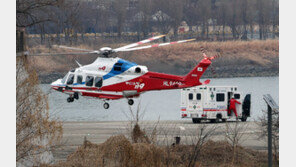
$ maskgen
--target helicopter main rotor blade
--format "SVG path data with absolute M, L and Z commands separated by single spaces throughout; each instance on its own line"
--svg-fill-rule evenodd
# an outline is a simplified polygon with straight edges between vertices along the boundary
M 92 52 L 100 52 L 96 50 L 91 50 L 79 48 L 71 47 L 60 45 L 52 45 L 57 48 L 61 48 L 75 50 L 81 51 Z
M 32 56 L 53 56 L 68 55 L 84 55 L 93 54 L 93 52 L 77 52 L 75 53 L 37 53 L 33 54 L 35 53 L 31 54 L 30 53 L 27 55 Z
M 159 39 L 165 36 L 166 35 L 160 35 L 158 36 L 152 37 L 148 39 L 143 40 L 136 43 L 134 43 L 118 48 L 112 50 L 115 52 L 116 52 L 131 48 L 137 46 L 142 45 L 140 44 L 148 43 L 154 40 Z
M 156 47 L 164 46 L 174 44 L 188 42 L 196 40 L 194 39 L 189 39 L 187 40 L 183 40 L 171 42 L 158 44 L 151 45 L 145 46 L 134 48 L 133 48 L 122 50 L 120 51 L 131 51 L 145 49 L 149 48 Z

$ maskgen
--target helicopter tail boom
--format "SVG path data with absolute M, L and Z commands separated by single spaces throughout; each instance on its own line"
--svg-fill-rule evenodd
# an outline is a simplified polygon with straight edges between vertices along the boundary
M 200 79 L 200 78 L 206 70 L 211 64 L 211 59 L 207 58 L 203 58 L 205 59 L 202 59 L 200 63 L 194 68 L 185 76 L 184 77 L 183 79 L 187 86 L 195 86 L 203 84 L 207 84 L 210 82 L 201 83 L 199 79 Z

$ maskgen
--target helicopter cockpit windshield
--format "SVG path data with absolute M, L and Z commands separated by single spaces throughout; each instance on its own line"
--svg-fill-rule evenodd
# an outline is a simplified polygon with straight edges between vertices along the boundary
M 61 82 L 64 84 L 69 74 L 69 71 L 63 78 Z

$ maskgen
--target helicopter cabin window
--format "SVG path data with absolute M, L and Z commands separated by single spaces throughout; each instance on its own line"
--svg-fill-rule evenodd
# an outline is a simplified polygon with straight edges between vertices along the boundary
M 95 87 L 102 87 L 103 81 L 104 80 L 100 77 L 96 77 L 95 80 Z
M 122 67 L 122 64 L 124 63 L 115 63 L 114 67 L 114 71 L 121 71 Z
M 240 94 L 234 94 L 234 99 L 240 99 Z
M 196 99 L 199 100 L 201 100 L 201 94 L 199 93 L 196 94 Z
M 189 100 L 193 100 L 193 95 L 194 94 L 190 93 L 188 95 Z
M 82 84 L 83 77 L 81 75 L 77 75 L 77 82 L 76 80 L 77 84 Z
M 216 96 L 216 101 L 219 102 L 223 102 L 225 99 L 225 94 L 223 93 L 217 93 Z
M 94 77 L 92 76 L 87 76 L 86 79 L 86 83 L 85 81 L 86 86 L 93 86 Z
M 74 80 L 74 74 L 70 74 L 67 81 L 67 85 L 69 85 L 73 84 Z

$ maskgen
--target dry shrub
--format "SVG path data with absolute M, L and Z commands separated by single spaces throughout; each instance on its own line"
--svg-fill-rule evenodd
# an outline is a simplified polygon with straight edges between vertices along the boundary
M 106 142 L 99 144 L 93 144 L 89 142 L 85 142 L 85 144 L 79 147 L 76 152 L 73 153 L 68 157 L 66 162 L 61 162 L 53 166 L 128 166 L 132 167 L 136 166 L 143 167 L 153 166 L 157 167 L 168 166 L 188 166 L 191 155 L 194 149 L 194 145 L 173 145 L 169 147 L 169 155 L 167 154 L 165 146 L 158 146 L 153 144 L 143 143 L 132 143 L 126 139 L 123 135 L 110 137 Z M 211 141 L 207 141 L 202 148 L 197 160 L 194 166 L 264 166 L 267 162 L 267 155 L 266 153 L 240 147 L 237 148 L 239 157 L 237 162 L 233 164 L 232 161 L 232 146 L 227 142 L 221 141 L 217 142 Z
M 155 166 L 164 166 L 165 159 L 166 155 L 166 153 L 163 148 L 155 146 L 155 145 L 144 143 L 134 143 L 133 145 L 132 143 L 133 149 L 133 156 L 132 161 L 134 162 L 130 165 L 133 166 L 140 166 L 144 167 Z
M 50 152 L 58 143 L 62 136 L 62 124 L 58 120 L 50 119 L 48 111 L 48 103 L 47 96 L 41 91 L 39 87 L 39 83 L 36 71 L 28 67 L 27 60 L 23 57 L 18 57 L 16 63 L 16 131 L 16 158 L 17 164 L 29 165 L 40 165 L 40 163 L 47 163 L 43 161 L 51 161 L 49 160 L 43 160 L 42 156 L 48 156 Z
M 134 128 L 133 128 L 131 136 L 133 143 L 151 143 L 150 140 L 147 136 L 145 131 L 142 131 L 138 123 L 137 122 L 134 126 Z
M 109 161 L 111 165 L 114 161 L 116 165 L 117 161 L 120 165 L 121 166 L 128 166 L 130 160 L 131 160 L 133 149 L 131 143 L 122 135 L 118 136 L 111 137 L 105 142 L 101 145 L 101 150 L 103 154 L 103 158 L 105 158 L 108 160 L 107 163 L 107 165 Z

